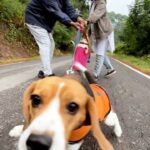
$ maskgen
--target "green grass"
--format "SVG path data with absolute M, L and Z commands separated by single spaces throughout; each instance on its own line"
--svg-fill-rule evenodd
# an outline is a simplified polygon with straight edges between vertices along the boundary
M 150 56 L 140 57 L 130 56 L 122 54 L 110 54 L 110 56 L 119 60 L 139 70 L 150 75 Z

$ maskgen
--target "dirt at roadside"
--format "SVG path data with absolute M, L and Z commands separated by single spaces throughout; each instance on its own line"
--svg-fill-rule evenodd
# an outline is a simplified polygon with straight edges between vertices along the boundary
M 11 42 L 10 43 L 7 39 L 6 41 L 6 35 L 8 31 L 7 27 L 5 25 L 1 25 L 0 23 L 0 61 L 8 60 L 13 59 L 26 58 L 31 57 L 31 53 L 29 53 L 28 49 L 24 46 L 23 46 L 21 42 L 15 42 L 17 41 Z M 36 55 L 38 53 L 36 52 L 32 55 Z

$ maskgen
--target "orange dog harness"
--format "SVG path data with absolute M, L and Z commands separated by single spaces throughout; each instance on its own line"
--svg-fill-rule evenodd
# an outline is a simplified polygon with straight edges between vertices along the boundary
M 91 89 L 93 93 L 95 102 L 97 107 L 99 118 L 100 122 L 101 120 L 102 122 L 109 113 L 111 109 L 110 101 L 108 96 L 105 90 L 97 84 L 93 83 L 95 84 L 90 84 Z M 83 126 L 73 131 L 72 132 L 70 138 L 70 140 L 68 140 L 72 143 L 75 143 L 81 140 L 86 137 L 86 136 L 89 132 L 91 129 L 91 125 L 83 125 Z

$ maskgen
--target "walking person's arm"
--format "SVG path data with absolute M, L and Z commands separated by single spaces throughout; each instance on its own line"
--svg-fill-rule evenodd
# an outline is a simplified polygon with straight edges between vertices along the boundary
M 65 5 L 65 11 L 68 16 L 75 22 L 76 22 L 78 17 L 80 16 L 72 5 L 70 1 L 71 0 L 66 0 L 64 1 Z
M 71 15 L 67 15 L 69 14 L 64 12 L 60 9 L 58 2 L 54 0 L 43 0 L 42 3 L 44 7 L 45 7 L 48 12 L 54 14 L 60 22 L 67 26 L 71 26 L 70 25 L 76 28 L 77 29 L 81 28 L 80 27 L 80 24 L 77 22 L 75 21 L 78 21 L 79 14 L 76 13 L 75 10 L 71 4 L 69 4 L 68 5 L 69 1 L 66 6 Z
M 42 0 L 41 3 L 46 9 L 48 12 L 54 15 L 55 15 L 58 20 L 59 21 L 65 25 L 67 26 L 72 25 L 70 23 L 72 22 L 71 18 L 65 13 L 61 10 L 57 1 L 55 0 Z
M 104 0 L 99 0 L 98 4 L 96 4 L 96 7 L 94 11 L 90 16 L 88 20 L 88 21 L 92 23 L 96 23 L 106 12 L 106 4 Z
M 77 13 L 77 12 L 72 5 L 70 1 L 71 0 L 66 0 L 65 3 L 66 4 L 65 11 L 72 20 L 76 22 L 77 21 L 80 23 L 84 23 L 85 25 L 85 20 L 81 18 L 83 17 L 79 16 L 81 15 Z

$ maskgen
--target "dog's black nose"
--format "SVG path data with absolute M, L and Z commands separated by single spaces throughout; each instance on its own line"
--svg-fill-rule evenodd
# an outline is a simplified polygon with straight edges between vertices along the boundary
M 27 143 L 27 149 L 30 150 L 49 150 L 51 146 L 52 142 L 52 139 L 50 137 L 42 135 L 39 135 L 31 134 L 28 139 L 26 145 Z

